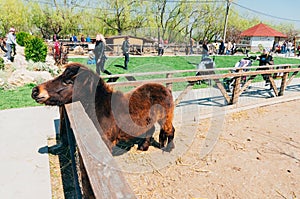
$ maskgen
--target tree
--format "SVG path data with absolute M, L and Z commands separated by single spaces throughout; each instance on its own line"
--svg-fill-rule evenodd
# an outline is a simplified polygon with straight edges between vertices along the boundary
M 139 35 L 141 38 L 146 36 L 167 39 L 171 42 L 187 42 L 191 37 L 198 41 L 206 39 L 209 41 L 220 40 L 223 33 L 225 10 L 224 4 L 217 1 L 200 1 L 180 0 L 176 1 L 160 0 L 143 1 L 135 0 L 93 0 L 89 1 L 71 0 L 48 0 L 38 1 L 16 0 L 0 0 L 1 5 L 0 20 L 0 32 L 1 36 L 5 36 L 10 27 L 15 27 L 17 32 L 22 31 L 31 33 L 42 36 L 44 38 L 50 38 L 54 34 L 58 34 L 61 36 L 69 36 L 72 34 L 95 34 L 100 32 L 105 35 L 128 34 Z M 260 19 L 256 18 L 251 15 L 245 18 L 240 17 L 238 13 L 231 6 L 228 21 L 227 36 L 226 40 L 233 40 L 238 41 L 240 32 L 260 22 Z M 289 36 L 289 40 L 293 39 L 298 32 L 292 24 L 273 24 L 273 27 Z
M 260 21 L 257 17 L 255 17 L 243 18 L 239 16 L 238 12 L 236 12 L 234 8 L 231 8 L 231 11 L 229 17 L 227 32 L 226 40 L 229 41 L 235 41 L 237 44 L 239 41 L 241 32 L 261 22 Z
M 146 18 L 144 15 L 144 6 L 142 6 L 142 2 L 138 0 L 105 0 L 107 1 L 103 1 L 99 2 L 99 5 L 103 8 L 98 10 L 100 11 L 94 16 L 97 18 L 101 20 L 104 24 L 107 32 L 111 31 L 115 31 L 118 35 L 121 35 L 126 31 L 139 28 L 142 27 L 146 20 Z
M 296 29 L 293 24 L 282 23 L 280 24 L 271 26 L 274 28 L 274 29 L 287 35 L 288 36 L 287 40 L 293 41 L 295 37 L 299 34 L 299 30 L 296 30 Z
M 194 33 L 195 37 L 198 41 L 209 40 L 207 41 L 219 40 L 221 37 L 223 28 L 224 10 L 222 6 L 221 5 L 213 4 L 200 4 L 199 7 L 199 12 L 198 19 L 195 25 L 197 28 Z
M 1 9 L 0 16 L 0 32 L 1 36 L 5 36 L 8 31 L 10 27 L 13 27 L 18 31 L 24 30 L 27 31 L 30 23 L 25 16 L 28 16 L 27 8 L 25 4 L 24 4 L 22 0 L 12 0 L 8 1 L 4 0 L 0 0 Z
M 151 12 L 155 14 L 147 20 L 153 21 L 153 23 L 157 29 L 157 34 L 158 40 L 163 39 L 167 39 L 171 42 L 181 40 L 182 42 L 188 33 L 187 28 L 191 18 L 195 12 L 190 5 L 192 5 L 185 0 L 174 2 L 169 2 L 166 0 L 161 1 L 157 0 L 152 2 L 151 8 Z
M 60 34 L 64 35 L 72 33 L 73 34 L 78 34 L 80 31 L 79 25 L 81 20 L 82 15 L 80 14 L 81 8 L 80 4 L 76 1 L 72 0 L 69 2 L 65 0 L 61 3 L 60 3 L 55 0 L 53 1 L 44 1 L 40 3 L 31 3 L 32 20 L 33 24 L 37 27 L 44 38 L 51 38 L 51 35 L 56 34 Z

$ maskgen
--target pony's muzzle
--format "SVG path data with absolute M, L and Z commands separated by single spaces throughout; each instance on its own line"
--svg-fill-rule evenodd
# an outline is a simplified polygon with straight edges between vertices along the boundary
M 38 87 L 34 87 L 32 90 L 32 92 L 31 96 L 35 101 L 39 103 L 43 103 L 49 98 L 49 94 L 48 93 L 45 89 L 41 89 L 41 88 L 37 86 Z

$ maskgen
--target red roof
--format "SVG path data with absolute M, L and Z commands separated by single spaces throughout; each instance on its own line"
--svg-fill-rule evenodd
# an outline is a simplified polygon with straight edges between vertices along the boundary
M 288 36 L 284 34 L 273 29 L 266 25 L 262 23 L 259 24 L 254 26 L 242 32 L 240 36 L 265 36 L 278 37 L 282 37 L 286 38 Z

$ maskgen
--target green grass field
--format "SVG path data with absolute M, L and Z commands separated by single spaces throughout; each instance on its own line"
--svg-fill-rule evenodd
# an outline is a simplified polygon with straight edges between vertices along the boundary
M 32 84 L 29 84 L 15 89 L 5 90 L 1 89 L 0 92 L 0 110 L 14 108 L 26 107 L 33 106 L 38 106 L 39 104 L 34 101 L 31 97 L 31 92 L 32 88 L 36 85 Z
M 154 56 L 156 57 L 130 57 L 129 68 L 127 71 L 121 68 L 115 66 L 123 65 L 124 59 L 123 57 L 116 57 L 118 58 L 111 57 L 107 60 L 105 65 L 106 69 L 114 74 L 131 73 L 141 72 L 164 71 L 178 70 L 195 69 L 196 65 L 200 62 L 202 56 L 164 56 L 160 57 Z M 38 106 L 39 104 L 34 101 L 31 97 L 31 89 L 36 85 L 30 84 L 19 88 L 11 90 L 0 89 L 0 110 L 14 108 L 33 106 Z M 216 67 L 219 68 L 233 67 L 237 61 L 241 59 L 241 56 L 216 56 L 215 59 Z M 300 64 L 300 59 L 284 58 L 275 57 L 274 60 L 275 64 Z M 70 58 L 68 61 L 79 62 L 95 70 L 95 65 L 86 65 L 88 58 Z M 177 90 L 183 89 L 184 85 L 174 85 L 174 89 Z M 255 81 L 261 81 L 260 75 Z M 146 78 L 158 78 L 160 77 L 155 77 L 143 77 Z M 258 65 L 258 62 L 254 62 L 253 66 L 254 65 Z M 205 85 L 201 85 L 197 87 L 206 87 Z M 188 75 L 194 75 L 192 74 L 185 74 Z

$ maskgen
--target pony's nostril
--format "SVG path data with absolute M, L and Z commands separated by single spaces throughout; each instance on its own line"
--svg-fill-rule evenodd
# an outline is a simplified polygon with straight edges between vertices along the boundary
M 39 90 L 38 87 L 34 87 L 32 90 L 32 96 L 31 94 L 32 98 L 36 98 L 39 94 Z

